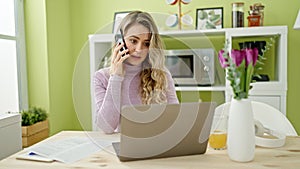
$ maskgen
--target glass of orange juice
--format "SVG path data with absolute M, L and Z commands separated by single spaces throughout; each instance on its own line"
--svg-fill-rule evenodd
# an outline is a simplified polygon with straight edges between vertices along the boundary
M 224 113 L 223 112 L 220 116 L 216 116 L 213 122 L 213 124 L 209 138 L 208 142 L 210 147 L 216 150 L 222 150 L 226 149 L 227 135 L 227 129 L 228 119 L 228 115 Z
M 215 130 L 210 134 L 209 141 L 209 146 L 214 149 L 217 150 L 221 150 L 226 149 L 227 133 L 226 131 L 219 130 Z

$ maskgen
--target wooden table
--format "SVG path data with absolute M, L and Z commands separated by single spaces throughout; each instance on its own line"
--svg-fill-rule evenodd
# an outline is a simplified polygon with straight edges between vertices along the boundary
M 16 159 L 17 154 L 24 153 L 24 150 L 23 150 L 7 158 L 0 161 L 0 169 L 49 169 L 85 169 L 104 168 L 123 169 L 132 168 L 141 169 L 156 168 L 154 169 L 166 168 L 179 169 L 183 168 L 196 169 L 250 169 L 300 169 L 300 136 L 295 137 L 288 137 L 284 147 L 273 149 L 257 147 L 255 151 L 255 157 L 254 161 L 246 163 L 232 162 L 228 156 L 226 150 L 212 150 L 209 147 L 205 155 L 196 155 L 166 158 L 147 160 L 124 162 L 120 162 L 114 153 L 112 146 L 107 147 L 104 151 L 100 151 L 86 158 L 71 164 L 66 164 L 59 162 L 48 163 L 31 161 L 21 160 Z M 106 135 L 100 132 L 67 131 L 63 131 L 43 141 L 47 141 L 51 139 L 60 139 L 75 136 L 82 136 L 87 137 L 91 136 L 114 140 L 120 136 L 118 134 Z

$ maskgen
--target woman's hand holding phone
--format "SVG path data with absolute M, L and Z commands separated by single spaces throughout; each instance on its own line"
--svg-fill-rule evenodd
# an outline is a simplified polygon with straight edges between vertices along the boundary
M 122 41 L 121 43 L 117 43 L 116 47 L 114 49 L 112 54 L 111 65 L 111 71 L 110 69 L 111 74 L 119 75 L 120 76 L 124 76 L 123 63 L 129 56 L 130 58 L 129 51 L 127 48 L 125 50 L 125 45 Z

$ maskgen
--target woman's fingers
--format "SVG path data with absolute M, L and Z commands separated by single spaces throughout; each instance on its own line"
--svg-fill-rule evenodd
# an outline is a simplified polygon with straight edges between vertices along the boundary
M 121 44 L 117 44 L 113 51 L 112 55 L 111 64 L 111 74 L 117 74 L 121 76 L 123 75 L 123 63 L 129 56 L 130 58 L 129 51 L 128 49 L 121 51 L 120 50 L 124 45 L 122 42 Z
M 114 62 L 115 63 L 121 62 L 122 63 L 125 59 L 129 57 L 129 54 L 125 54 L 128 52 L 128 49 L 125 50 L 121 52 L 118 52 L 117 56 L 115 57 Z
M 122 43 L 118 43 L 114 49 L 114 54 L 117 55 L 117 54 L 123 46 L 123 44 Z
M 116 58 L 111 65 L 111 74 L 116 74 L 120 76 L 123 76 L 124 74 L 123 67 L 123 65 L 124 67 L 123 62 L 129 57 L 131 56 L 128 54 L 123 53 L 126 55 L 122 56 L 124 54 L 121 52 L 119 53 L 118 53 Z
M 119 61 L 123 63 L 126 59 L 130 57 L 130 55 L 128 53 L 128 49 L 125 50 L 120 53 L 121 55 L 120 60 Z
M 120 61 L 120 59 L 126 55 L 127 52 L 128 54 L 128 49 L 121 51 L 119 50 L 125 45 L 122 43 L 118 45 L 117 45 L 114 50 L 113 54 L 112 63 L 116 63 L 116 62 Z

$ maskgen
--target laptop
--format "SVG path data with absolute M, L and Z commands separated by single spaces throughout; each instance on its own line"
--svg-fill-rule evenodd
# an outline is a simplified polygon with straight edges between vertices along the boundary
M 133 106 L 123 106 L 121 111 L 120 124 L 120 142 L 114 142 L 113 146 L 120 161 L 126 161 L 150 159 L 157 158 L 181 156 L 188 155 L 203 154 L 206 152 L 208 140 L 212 123 L 213 116 L 216 105 L 214 102 L 194 102 L 192 103 L 168 104 L 157 104 Z

